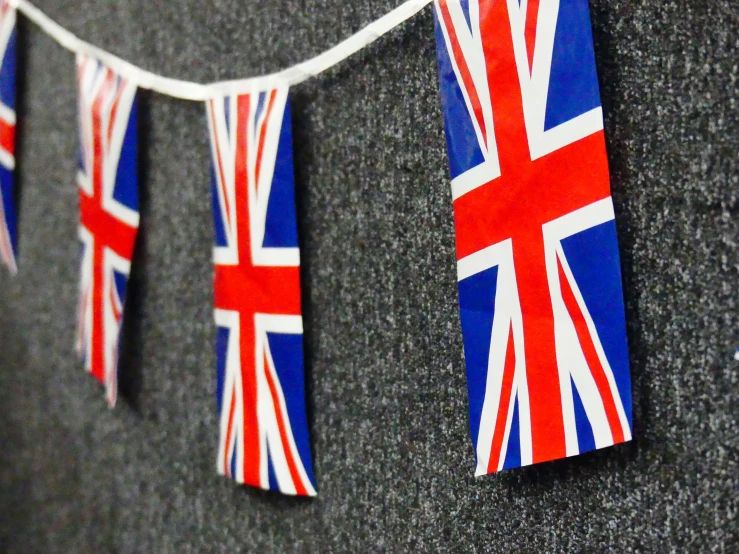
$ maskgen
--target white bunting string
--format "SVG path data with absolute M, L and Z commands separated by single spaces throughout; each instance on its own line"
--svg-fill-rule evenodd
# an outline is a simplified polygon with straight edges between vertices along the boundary
M 415 15 L 434 0 L 409 0 L 340 43 L 311 59 L 276 73 L 237 80 L 223 81 L 205 84 L 175 79 L 149 72 L 89 43 L 85 42 L 58 24 L 27 0 L 8 0 L 8 3 L 26 16 L 63 47 L 73 52 L 86 54 L 99 60 L 120 76 L 128 79 L 139 87 L 180 99 L 202 101 L 225 95 L 246 93 L 271 89 L 278 85 L 295 85 L 319 74 L 337 64 L 368 45 Z

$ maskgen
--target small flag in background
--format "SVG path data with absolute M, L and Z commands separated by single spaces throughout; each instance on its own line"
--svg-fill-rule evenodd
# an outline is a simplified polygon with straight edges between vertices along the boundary
M 0 0 L 0 85 L 0 260 L 13 275 L 17 272 L 17 226 L 14 193 L 15 145 L 16 114 L 15 109 L 16 85 L 16 10 L 4 0 Z
M 218 472 L 245 484 L 293 495 L 312 496 L 316 494 L 313 476 L 306 416 L 298 240 L 294 188 L 290 111 L 288 88 L 284 87 L 264 92 L 219 98 L 208 102 L 207 109 L 213 160 L 213 203 L 215 227 L 215 318 L 217 326 L 218 402 L 220 417 L 220 437 L 217 464 Z
M 112 406 L 116 403 L 119 341 L 125 302 L 126 289 L 139 222 L 138 205 L 136 87 L 94 59 L 80 53 L 76 61 L 79 90 L 80 161 L 78 176 L 80 211 L 79 237 L 82 244 L 81 275 L 77 348 L 84 361 L 86 369 L 105 385 L 108 402 Z
M 461 317 L 467 372 L 471 432 L 477 458 L 477 475 L 564 457 L 631 440 L 631 394 L 620 267 L 587 0 L 438 0 L 434 2 L 441 90 L 452 177 Z

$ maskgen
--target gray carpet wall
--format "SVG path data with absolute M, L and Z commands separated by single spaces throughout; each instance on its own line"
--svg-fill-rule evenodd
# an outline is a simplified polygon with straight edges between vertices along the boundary
M 319 497 L 301 500 L 238 486 L 216 474 L 217 420 L 212 281 L 209 146 L 203 105 L 142 92 L 140 99 L 142 223 L 129 295 L 119 405 L 109 411 L 101 387 L 82 370 L 73 350 L 77 286 L 76 95 L 73 57 L 28 22 L 21 22 L 22 87 L 19 113 L 20 273 L 15 280 L 0 272 L 0 553 L 369 552 L 738 552 L 739 363 L 732 359 L 739 342 L 739 99 L 739 7 L 730 0 L 591 0 L 591 11 L 623 268 L 634 398 L 634 442 L 571 459 L 474 479 L 456 281 L 453 220 L 430 9 L 333 70 L 292 90 L 299 229 L 301 238 L 309 416 Z M 401 3 L 397 0 L 169 1 L 125 0 L 35 0 L 38 6 L 78 35 L 154 72 L 197 81 L 243 77 L 283 68 L 317 54 Z

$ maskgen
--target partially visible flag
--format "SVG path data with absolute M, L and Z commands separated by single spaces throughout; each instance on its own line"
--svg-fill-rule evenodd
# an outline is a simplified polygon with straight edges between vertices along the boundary
M 14 196 L 15 140 L 16 116 L 15 108 L 16 84 L 16 10 L 10 6 L 6 0 L 0 0 L 0 92 L 0 260 L 13 275 L 17 272 L 17 226 Z
M 263 92 L 214 99 L 206 103 L 213 156 L 213 207 L 215 227 L 215 320 L 217 325 L 218 405 L 220 416 L 220 436 L 217 463 L 218 472 L 242 483 L 291 495 L 312 496 L 316 494 L 312 466 L 306 415 L 298 240 L 295 203 L 290 110 L 287 86 Z
M 471 432 L 477 459 L 477 475 L 573 455 L 631 440 L 631 391 L 620 268 L 599 95 L 587 0 L 434 0 L 442 102 L 452 176 L 461 320 L 467 371 Z
M 80 213 L 79 237 L 82 244 L 81 275 L 77 348 L 84 361 L 86 369 L 105 385 L 107 400 L 112 407 L 116 401 L 119 339 L 124 309 L 126 289 L 139 221 L 138 203 L 136 86 L 117 75 L 98 61 L 80 53 L 77 59 L 77 74 L 79 89 L 80 156 L 78 178 Z

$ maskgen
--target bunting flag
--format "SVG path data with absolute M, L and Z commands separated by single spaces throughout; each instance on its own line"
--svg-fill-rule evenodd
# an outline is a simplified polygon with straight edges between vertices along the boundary
M 0 68 L 0 260 L 13 275 L 17 272 L 16 258 L 17 248 L 17 228 L 14 195 L 15 139 L 16 114 L 15 109 L 16 83 L 16 11 L 4 0 L 0 0 L 0 59 L 2 64 Z
M 211 142 L 214 227 L 214 316 L 217 329 L 217 400 L 220 424 L 217 471 L 239 483 L 292 495 L 316 496 L 306 410 L 300 277 L 289 87 L 332 67 L 433 2 L 442 103 L 450 163 L 455 220 L 460 313 L 466 363 L 471 433 L 476 455 L 476 475 L 562 458 L 631 440 L 632 401 L 619 256 L 587 0 L 409 0 L 330 50 L 274 75 L 201 85 L 153 74 L 82 41 L 27 2 L 0 0 L 0 262 L 16 273 L 17 228 L 14 203 L 16 59 L 16 11 L 11 4 L 77 56 L 80 150 L 78 176 L 81 248 L 77 348 L 87 370 L 104 384 L 109 405 L 116 403 L 120 341 L 127 287 L 139 224 L 137 142 L 137 86 L 177 98 L 205 102 Z
M 452 177 L 461 318 L 467 371 L 471 433 L 477 457 L 476 475 L 574 455 L 631 439 L 631 395 L 620 268 L 587 0 L 434 0 L 441 91 Z
M 80 54 L 77 58 L 77 74 L 79 89 L 80 162 L 78 176 L 80 211 L 79 237 L 81 242 L 81 280 L 77 348 L 87 370 L 105 385 L 108 402 L 112 406 L 116 403 L 119 339 L 125 301 L 125 295 L 139 221 L 138 204 L 136 86 L 116 74 L 93 58 Z
M 290 111 L 287 86 L 264 92 L 230 96 L 208 101 L 207 108 L 213 160 L 213 206 L 215 226 L 215 320 L 217 325 L 218 405 L 220 416 L 220 437 L 217 464 L 218 472 L 244 484 L 294 495 L 312 496 L 316 494 L 312 468 L 305 403 L 299 257 L 294 189 Z

